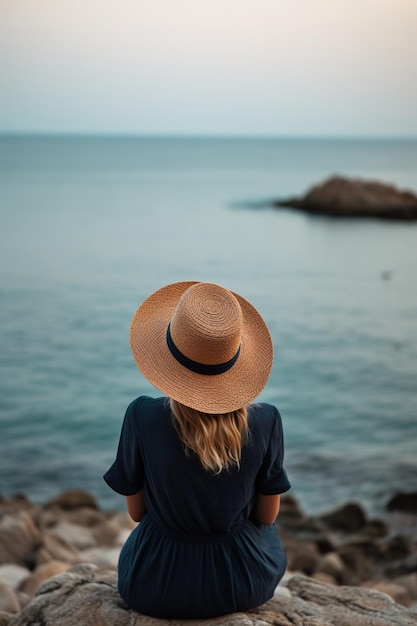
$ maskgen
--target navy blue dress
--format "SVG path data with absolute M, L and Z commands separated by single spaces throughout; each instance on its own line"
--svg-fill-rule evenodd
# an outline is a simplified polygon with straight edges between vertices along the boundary
M 186 454 L 173 423 L 168 399 L 142 396 L 133 401 L 127 409 L 121 433 L 116 460 L 103 477 L 109 486 L 122 495 L 132 495 L 144 489 L 146 512 L 123 546 L 119 559 L 118 578 L 119 591 L 128 606 L 143 614 L 163 618 L 182 618 L 201 619 L 254 608 L 272 597 L 275 588 L 285 572 L 287 560 L 276 525 L 263 525 L 254 520 L 252 514 L 256 493 L 271 495 L 285 492 L 291 487 L 283 466 L 283 437 L 280 414 L 274 406 L 264 403 L 250 405 L 248 409 L 249 437 L 242 450 L 240 468 L 234 467 L 217 475 L 204 469 L 194 453 Z

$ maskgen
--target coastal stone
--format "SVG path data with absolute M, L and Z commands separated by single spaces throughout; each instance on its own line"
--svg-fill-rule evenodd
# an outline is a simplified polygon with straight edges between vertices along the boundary
M 293 596 L 321 607 L 323 611 L 322 615 L 327 619 L 329 624 L 334 624 L 338 626 L 410 626 L 414 624 L 415 616 L 406 609 L 397 603 L 389 596 L 383 593 L 370 589 L 356 587 L 336 586 L 328 585 L 319 581 L 301 576 L 296 576 L 289 580 L 287 585 Z
M 393 561 L 401 559 L 407 557 L 413 553 L 413 548 L 410 539 L 402 535 L 394 535 L 388 539 L 382 544 L 381 549 L 382 554 L 386 561 Z
M 93 536 L 91 529 L 75 524 L 64 521 L 61 521 L 50 530 L 50 535 L 55 537 L 65 545 L 70 545 L 77 550 L 84 550 L 92 547 L 96 545 L 96 542 Z
M 332 537 L 327 533 L 322 532 L 318 533 L 315 533 L 311 535 L 307 534 L 306 539 L 313 539 L 318 548 L 321 554 L 326 554 L 326 553 L 334 551 L 335 547 L 335 543 Z
M 338 584 L 338 583 L 335 578 L 328 574 L 324 572 L 317 570 L 312 574 L 312 578 L 330 584 L 334 584 L 334 585 Z
M 308 516 L 303 512 L 296 498 L 286 496 L 278 520 L 289 563 L 285 583 L 297 572 L 332 585 L 358 585 L 365 586 L 393 583 L 393 587 L 384 586 L 384 591 L 391 591 L 399 602 L 408 606 L 417 603 L 417 516 L 410 512 L 386 512 L 384 520 L 368 520 L 361 507 L 353 507 L 355 521 L 346 521 L 346 507 L 338 507 L 335 521 L 333 515 L 335 511 L 314 517 Z M 20 537 L 17 531 L 23 520 L 30 525 L 37 538 L 26 548 L 23 563 L 17 564 L 9 561 L 0 566 L 0 581 L 2 569 L 11 576 L 4 581 L 15 590 L 21 609 L 29 603 L 36 587 L 55 573 L 81 563 L 91 563 L 102 577 L 107 572 L 116 572 L 121 547 L 136 525 L 125 512 L 111 511 L 107 512 L 81 505 L 79 509 L 67 509 L 55 506 L 46 508 L 31 505 L 26 498 L 15 498 L 12 505 L 10 500 L 1 502 L 7 509 L 0 521 L 6 530 L 15 525 L 14 534 L 0 533 L 0 546 L 10 548 L 11 539 L 18 542 Z M 47 564 L 59 560 L 62 569 L 48 570 Z M 22 505 L 22 511 L 18 510 L 19 501 Z M 279 586 L 280 594 L 286 587 Z M 10 521 L 4 526 L 6 517 Z M 6 570 L 16 566 L 17 570 Z
M 392 497 L 388 502 L 386 507 L 388 511 L 408 511 L 413 513 L 417 513 L 417 492 L 413 492 L 409 493 L 399 493 Z
M 335 581 L 342 583 L 345 571 L 345 565 L 340 555 L 335 552 L 329 552 L 322 557 L 319 562 L 315 571 L 315 573 L 323 573 L 331 577 Z
M 74 564 L 79 563 L 79 554 L 77 549 L 69 543 L 66 539 L 55 534 L 52 529 L 47 529 L 43 535 L 43 544 L 37 553 L 36 558 L 36 565 L 53 560 L 61 561 L 70 564 Z
M 2 516 L 8 514 L 8 515 L 17 513 L 23 511 L 29 512 L 34 516 L 41 508 L 31 502 L 26 495 L 22 494 L 16 494 L 10 498 L 5 498 L 0 495 L 0 515 Z
M 92 534 L 92 536 L 96 545 L 111 545 L 117 543 L 119 535 L 121 531 L 116 522 L 116 521 L 109 520 L 105 519 L 107 520 L 102 520 L 102 522 L 94 527 Z
M 31 600 L 32 598 L 33 597 L 19 590 L 16 593 L 19 603 L 21 611 Z
M 363 533 L 373 538 L 386 536 L 388 533 L 388 526 L 383 520 L 372 519 L 367 522 L 363 530 Z
M 323 626 L 415 626 L 415 613 L 396 603 L 386 594 L 364 588 L 338 587 L 297 575 L 287 579 L 286 588 L 279 588 L 271 600 L 255 610 L 204 620 L 193 620 L 192 623 L 207 626 L 283 626 L 296 625 Z M 42 584 L 35 597 L 19 614 L 8 621 L 7 626 L 32 626 L 36 624 L 68 626 L 140 626 L 185 626 L 190 624 L 190 620 L 161 620 L 145 616 L 128 609 L 117 593 L 117 572 L 99 572 L 94 566 L 86 564 L 76 567 Z
M 30 575 L 30 571 L 26 568 L 22 566 L 11 563 L 0 565 L 0 581 L 10 586 L 15 590 L 17 590 L 22 582 L 24 580 Z
M 387 564 L 385 568 L 385 574 L 388 576 L 396 577 L 412 573 L 417 572 L 417 552 L 412 552 L 414 553 L 405 558 Z
M 8 585 L 0 581 L 0 611 L 11 613 L 18 613 L 20 610 L 20 605 L 16 594 L 14 590 Z
M 30 514 L 23 510 L 23 511 L 12 514 L 7 514 L 0 518 L 0 563 L 12 563 L 23 566 L 30 565 L 36 550 L 40 545 L 42 541 L 41 535 Z
M 84 490 L 66 490 L 48 501 L 44 506 L 45 509 L 54 508 L 60 508 L 66 510 L 72 510 L 87 507 L 94 509 L 98 509 L 98 505 L 94 497 L 88 492 Z
M 13 614 L 6 612 L 0 611 L 0 626 L 9 626 L 11 621 L 13 617 Z
M 110 518 L 112 522 L 113 522 L 121 529 L 125 529 L 130 531 L 134 529 L 137 525 L 137 523 L 133 521 L 129 514 L 126 512 L 116 512 L 111 514 Z
M 306 517 L 300 506 L 299 502 L 293 494 L 286 494 L 281 497 L 280 508 L 280 515 L 282 518 L 294 520 L 303 519 Z
M 294 540 L 291 545 L 291 549 L 287 549 L 288 559 L 288 568 L 292 571 L 302 572 L 309 575 L 315 571 L 320 561 L 321 556 L 315 543 L 311 541 L 305 541 L 300 543 Z
M 316 536 L 320 534 L 323 536 L 323 528 L 320 520 L 308 516 L 304 513 L 295 497 L 291 494 L 285 494 L 281 500 L 280 511 L 278 519 L 278 525 L 281 530 L 282 531 L 289 536 L 296 535 L 303 533 L 310 539 L 318 540 Z
M 371 559 L 378 559 L 385 549 L 383 543 L 376 541 L 373 537 L 366 534 L 359 533 L 355 533 L 344 538 L 339 542 L 338 549 L 349 547 L 353 549 L 358 549 L 364 557 L 368 557 Z
M 354 546 L 346 545 L 338 547 L 337 552 L 345 565 L 341 581 L 345 585 L 350 585 L 355 586 L 359 585 L 364 581 L 372 577 L 373 569 L 368 559 L 363 554 L 361 550 Z
M 273 206 L 295 208 L 311 213 L 329 215 L 339 217 L 367 217 L 406 220 L 417 220 L 417 196 L 412 192 L 399 190 L 393 185 L 386 184 L 376 181 L 370 181 L 339 176 L 334 176 L 313 187 L 302 198 L 292 198 L 273 202 Z
M 59 508 L 55 505 L 42 510 L 41 523 L 46 527 L 56 525 L 58 522 L 63 521 L 88 528 L 93 528 L 103 522 L 103 512 L 93 508 L 81 506 L 81 507 L 73 509 L 67 509 Z
M 410 606 L 413 602 L 411 597 L 406 588 L 402 585 L 395 582 L 383 580 L 373 580 L 365 583 L 363 586 L 371 588 L 387 594 L 396 602 L 401 604 L 405 606 Z
M 367 522 L 365 513 L 360 505 L 355 503 L 348 503 L 332 511 L 324 514 L 319 517 L 319 519 L 332 529 L 349 532 L 357 531 L 364 528 Z
M 100 569 L 111 569 L 115 570 L 117 569 L 120 552 L 121 547 L 111 548 L 103 548 L 97 547 L 80 553 L 80 562 L 87 562 L 92 563 Z
M 69 565 L 61 561 L 50 561 L 38 566 L 35 570 L 20 586 L 20 591 L 21 591 L 29 596 L 33 596 L 38 588 L 44 581 L 49 579 L 68 570 L 69 569 Z
M 115 540 L 115 545 L 120 547 L 123 546 L 126 541 L 130 535 L 132 531 L 125 529 L 121 529 L 123 530 L 120 530 Z
M 411 599 L 411 604 L 415 604 L 417 599 L 417 571 L 410 574 L 398 577 L 393 580 L 396 584 L 400 585 L 406 589 Z

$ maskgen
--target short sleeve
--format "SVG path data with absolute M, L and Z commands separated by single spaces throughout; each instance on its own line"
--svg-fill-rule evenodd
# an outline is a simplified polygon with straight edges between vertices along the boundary
M 256 488 L 258 492 L 263 495 L 272 495 L 284 493 L 289 490 L 291 486 L 285 470 L 283 466 L 284 450 L 284 443 L 281 417 L 277 409 L 273 406 L 274 414 L 274 419 L 269 444 L 256 480 Z
M 133 495 L 138 492 L 143 488 L 144 480 L 144 473 L 142 457 L 140 452 L 136 422 L 137 418 L 134 401 L 128 408 L 125 415 L 118 446 L 116 459 L 103 477 L 106 482 L 113 490 L 122 495 Z

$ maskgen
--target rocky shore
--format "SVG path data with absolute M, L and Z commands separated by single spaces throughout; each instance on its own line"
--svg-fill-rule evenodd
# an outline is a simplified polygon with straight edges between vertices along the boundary
M 411 192 L 399 190 L 393 185 L 389 185 L 382 182 L 348 178 L 340 176 L 334 176 L 323 182 L 312 187 L 303 197 L 273 201 L 273 207 L 287 207 L 301 210 L 313 214 L 319 214 L 337 217 L 360 217 L 410 221 L 417 220 L 417 196 Z
M 370 519 L 362 507 L 355 503 L 349 503 L 333 511 L 312 517 L 306 514 L 292 495 L 283 496 L 279 523 L 289 559 L 288 573 L 273 599 L 254 611 L 226 616 L 202 622 L 207 625 L 286 626 L 293 624 L 312 626 L 347 625 L 380 626 L 417 624 L 417 494 L 400 494 L 391 500 L 382 519 Z M 117 562 L 120 549 L 134 525 L 127 514 L 119 511 L 102 511 L 91 494 L 84 491 L 67 491 L 40 506 L 30 502 L 26 497 L 0 498 L 0 626 L 91 626 L 152 626 L 190 622 L 158 620 L 130 612 L 117 594 Z

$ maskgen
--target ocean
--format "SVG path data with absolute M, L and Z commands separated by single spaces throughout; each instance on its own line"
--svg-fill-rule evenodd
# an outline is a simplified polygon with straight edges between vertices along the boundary
M 164 284 L 181 280 L 200 280 L 220 283 L 246 297 L 258 308 L 270 328 L 276 351 L 271 379 L 259 398 L 277 405 L 284 419 L 285 463 L 292 485 L 292 493 L 310 514 L 330 510 L 350 499 L 360 503 L 372 514 L 380 513 L 393 493 L 417 488 L 417 223 L 321 217 L 266 206 L 271 199 L 302 195 L 308 188 L 335 173 L 385 181 L 417 192 L 417 140 L 252 139 L 149 137 L 58 137 L 2 136 L 0 142 L 0 494 L 6 496 L 22 492 L 40 504 L 64 489 L 88 488 L 103 508 L 123 508 L 123 499 L 106 486 L 101 476 L 113 461 L 124 412 L 133 397 L 159 393 L 141 377 L 130 354 L 128 335 L 131 316 L 145 297 Z

